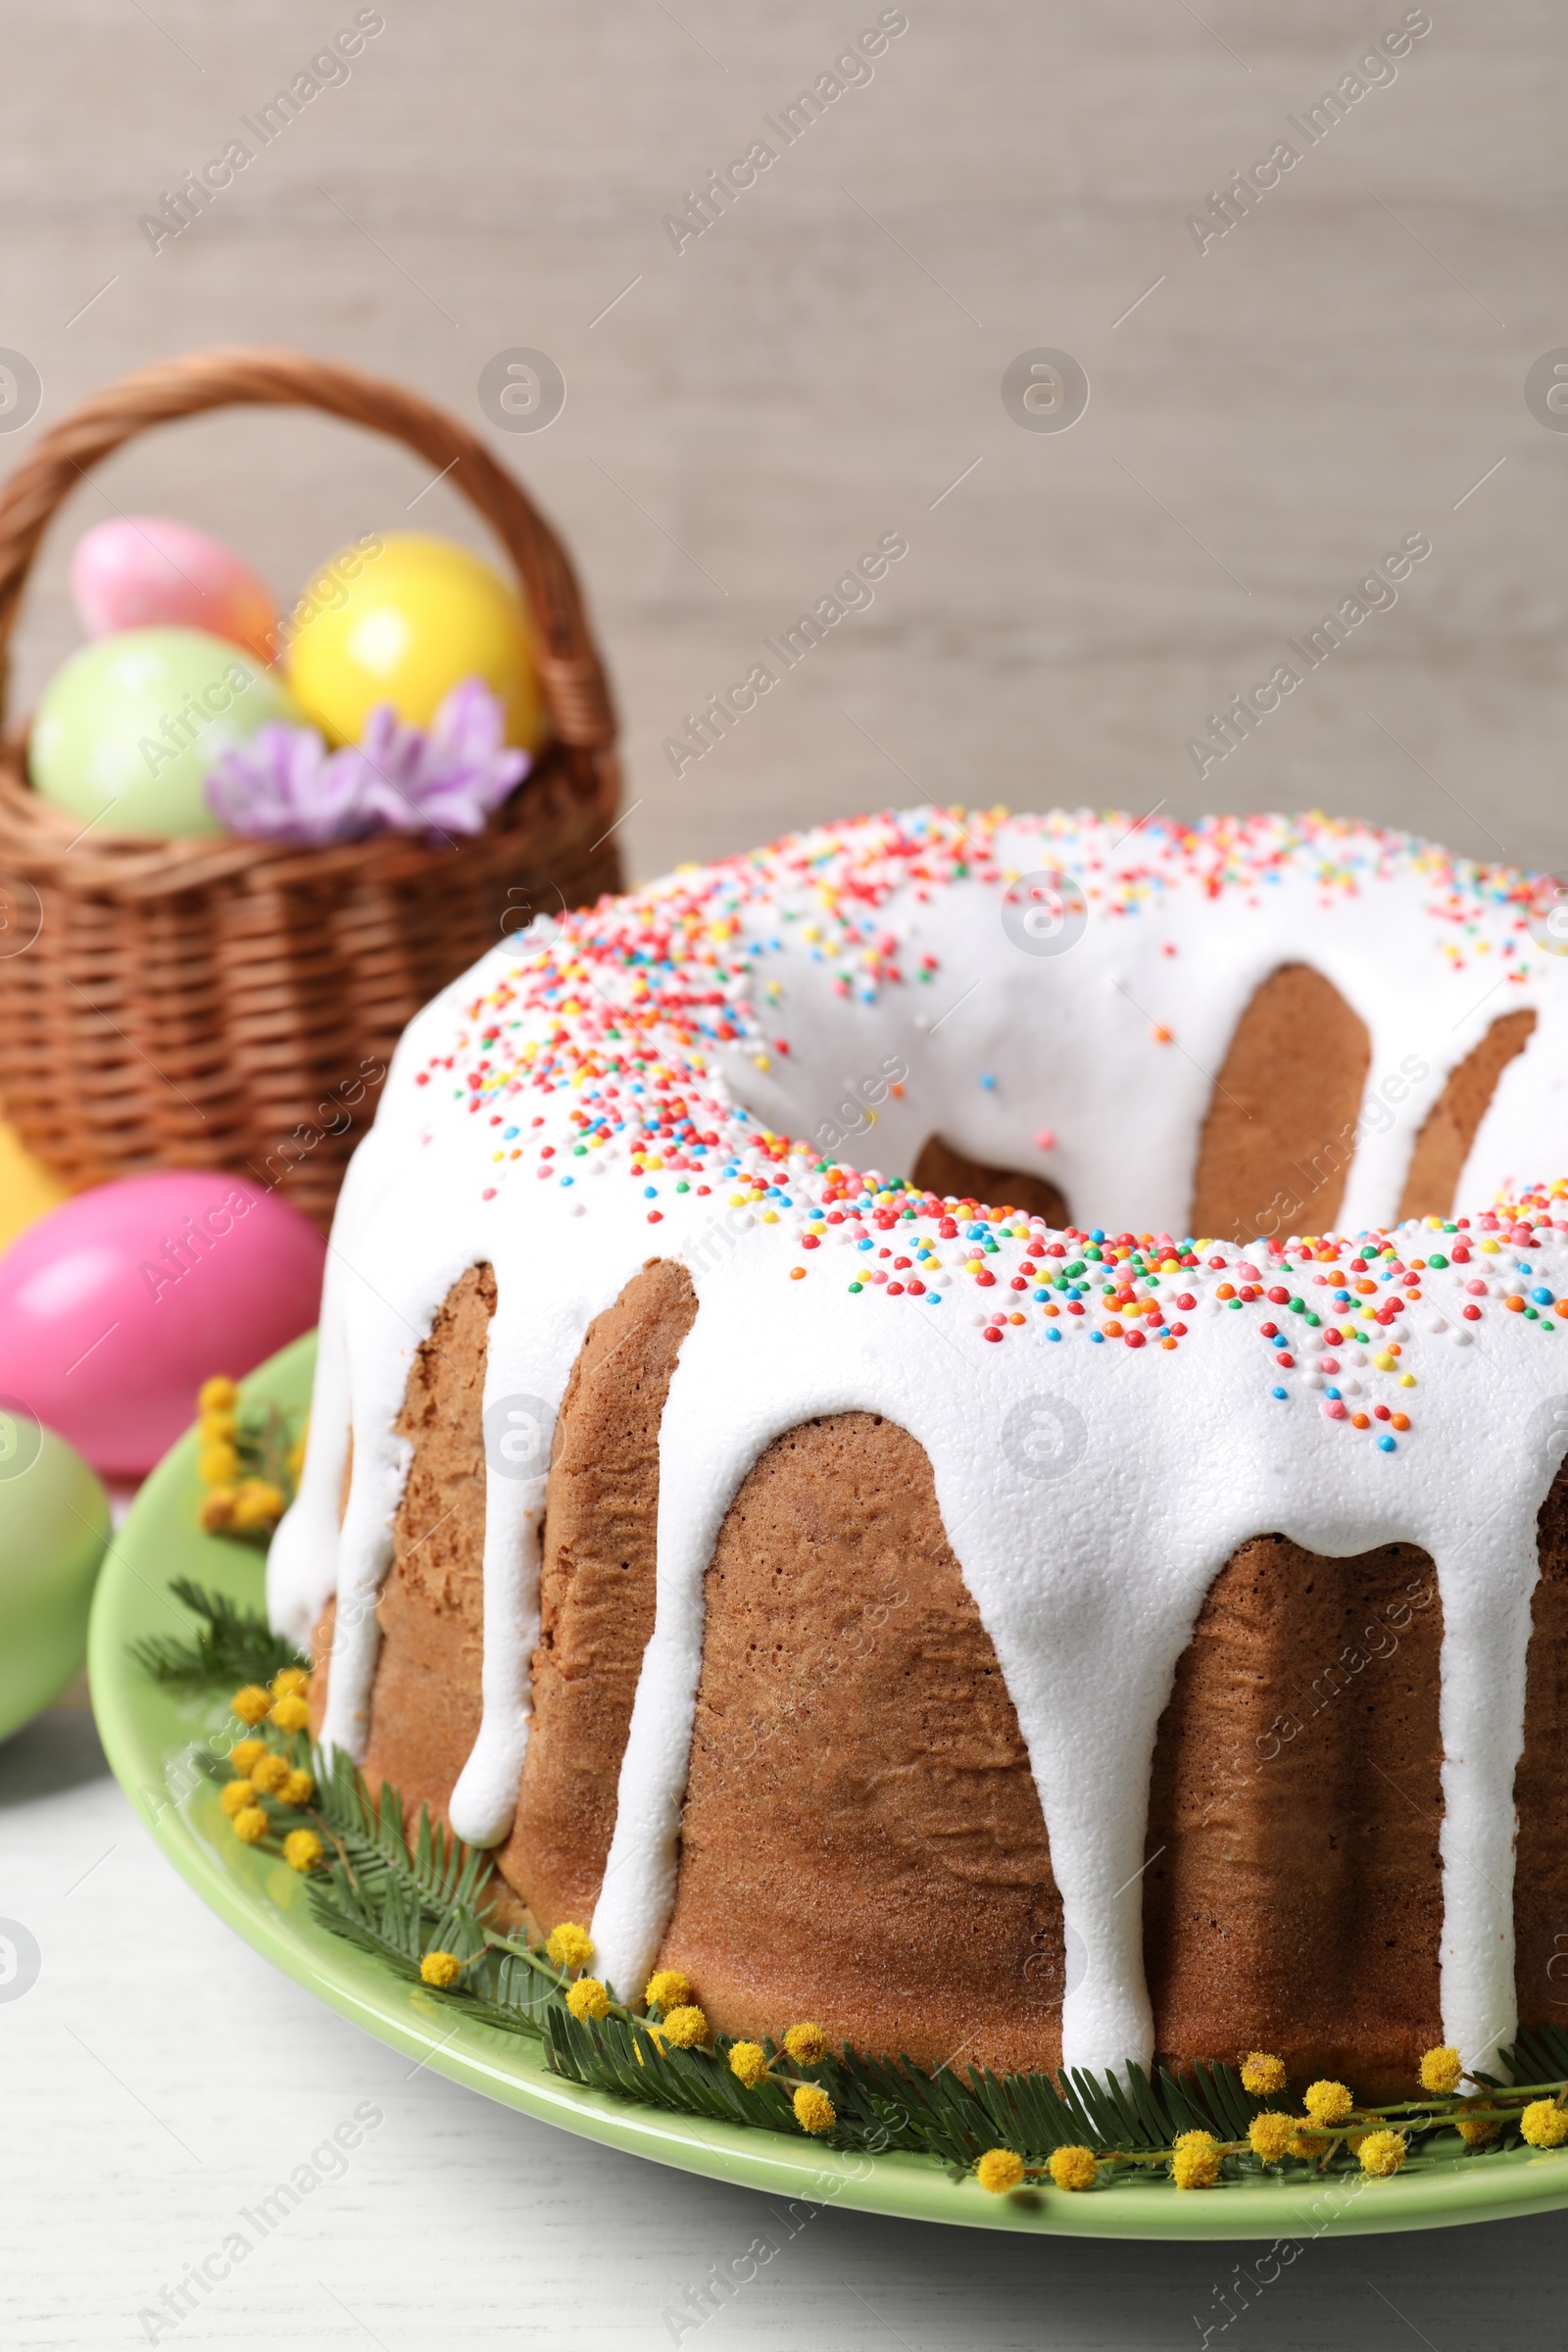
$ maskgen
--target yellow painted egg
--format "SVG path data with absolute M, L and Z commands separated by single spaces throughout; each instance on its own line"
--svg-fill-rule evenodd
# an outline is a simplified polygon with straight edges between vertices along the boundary
M 466 678 L 479 676 L 504 704 L 508 743 L 536 750 L 545 730 L 528 617 L 519 593 L 480 558 L 460 545 L 425 534 L 380 534 L 341 552 L 316 574 L 294 608 L 286 669 L 292 693 L 308 717 L 332 744 L 355 743 L 372 707 L 389 701 L 405 723 L 427 727 L 447 693 Z
M 0 1249 L 65 1200 L 66 1193 L 46 1168 L 28 1153 L 16 1130 L 5 1121 L 0 1103 Z

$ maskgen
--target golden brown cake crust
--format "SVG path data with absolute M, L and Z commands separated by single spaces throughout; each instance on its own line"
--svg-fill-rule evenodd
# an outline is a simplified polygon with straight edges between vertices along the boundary
M 329 1681 L 330 1658 L 336 1615 L 335 1592 L 328 1600 L 313 1632 L 311 1642 L 312 1680 L 309 1703 L 311 1709 L 310 1736 L 314 1743 L 319 1740 L 324 1720 Z M 340 1529 L 345 1515 L 352 1479 L 353 1453 L 353 1435 L 351 1429 L 347 1434 L 344 1462 L 340 1481 L 337 1516 Z
M 1237 1027 L 1215 1084 L 1200 1143 L 1190 1231 L 1242 1242 L 1288 1232 L 1329 1233 L 1336 1225 L 1351 1159 L 1370 1056 L 1368 1029 L 1327 979 L 1306 965 L 1281 966 L 1258 988 Z
M 715 2028 L 760 2035 L 811 2015 L 835 2039 L 939 2066 L 956 2054 L 1004 2069 L 1059 2065 L 1064 1936 L 1044 1823 L 1013 1707 L 942 1524 L 929 1462 L 914 1438 L 885 1418 L 850 1411 L 788 1431 L 755 1464 L 723 1522 L 706 1581 L 707 1623 L 675 1902 L 660 1962 L 689 1973 Z M 1431 1561 L 1410 1544 L 1333 1561 L 1270 1535 L 1241 1547 L 1210 1586 L 1157 1733 L 1141 1902 L 1158 2062 L 1178 2067 L 1261 2046 L 1279 2052 L 1297 2082 L 1327 2072 L 1371 2097 L 1407 2090 L 1421 2051 L 1441 2038 L 1441 1605 Z M 660 1420 L 697 1302 L 683 1266 L 652 1259 L 588 1330 L 558 1420 L 545 1534 L 533 1721 L 516 1820 L 498 1861 L 536 1926 L 591 1918 L 614 1823 L 620 1762 L 654 1607 Z M 367 1773 L 441 1818 L 479 1727 L 482 1620 L 482 1388 L 494 1281 L 482 1265 L 455 1284 L 414 1367 L 399 1427 L 414 1448 L 385 1588 Z M 1568 1737 L 1568 1469 L 1540 1513 L 1542 1576 L 1534 1600 L 1515 1900 L 1519 2016 L 1526 2026 L 1568 2017 L 1568 1835 L 1559 1827 Z M 318 1630 L 312 1728 L 325 1703 L 331 1604 Z
M 1518 1826 L 1514 1879 L 1515 1983 L 1519 2025 L 1568 2027 L 1568 1465 L 1562 1465 L 1538 1518 L 1541 1575 L 1532 1602 L 1532 1632 L 1527 1657 L 1524 1744 L 1514 1783 Z
M 1159 2062 L 1177 2066 L 1258 2048 L 1279 2054 L 1298 2082 L 1324 2074 L 1349 2081 L 1361 2095 L 1408 2095 L 1421 2053 L 1442 2039 L 1438 1972 L 1443 1919 L 1439 1688 L 1442 1613 L 1434 1566 L 1418 1547 L 1395 1544 L 1349 1559 L 1326 1559 L 1272 1534 L 1245 1544 L 1211 1584 L 1158 1730 L 1152 1778 L 1144 1903 L 1146 1963 Z
M 313 1633 L 311 1646 L 312 1676 L 309 1699 L 310 1713 L 310 1736 L 313 1743 L 319 1740 L 324 1720 L 328 1688 L 331 1645 L 336 1612 L 336 1595 L 330 1597 Z
M 660 1424 L 679 1348 L 696 1315 L 696 1297 L 684 1266 L 652 1259 L 590 1328 L 574 1366 L 557 1423 L 541 1572 L 541 1641 L 533 1660 L 533 1713 L 514 1827 L 498 1859 L 501 1871 L 547 1928 L 564 1919 L 587 1922 L 599 1888 L 614 1822 L 619 1770 L 643 1653 L 654 1623 Z
M 960 1153 L 935 1135 L 924 1144 L 911 1171 L 912 1183 L 943 1198 L 1015 1209 L 1029 1216 L 1039 1215 L 1055 1229 L 1065 1228 L 1070 1216 L 1063 1194 L 1048 1179 L 981 1163 Z
M 1535 1010 L 1524 1008 L 1498 1017 L 1467 1057 L 1454 1068 L 1420 1131 L 1414 1147 L 1396 1221 L 1432 1215 L 1451 1216 L 1459 1180 L 1476 1134 L 1506 1064 L 1523 1051 L 1538 1022 Z
M 906 2051 L 919 2063 L 1040 2068 L 1059 2065 L 1063 1925 L 1037 1793 L 1004 1679 L 944 1533 L 927 1457 L 906 1431 L 874 1415 L 851 1411 L 797 1427 L 775 1441 L 750 1473 L 724 1521 L 707 1578 L 707 1627 L 684 1816 L 678 1896 L 659 1965 L 684 1968 L 716 2027 L 775 2034 L 804 2016 L 867 2051 Z
M 397 1431 L 412 1442 L 412 1461 L 393 1528 L 394 1557 L 377 1604 L 380 1638 L 364 1772 L 372 1789 L 388 1780 L 401 1791 L 410 1822 L 426 1803 L 433 1818 L 445 1822 L 452 1789 L 478 1734 L 481 1710 L 484 1483 L 482 1402 L 488 1330 L 497 1293 L 492 1269 L 483 1264 L 467 1270 L 451 1289 L 412 1370 Z

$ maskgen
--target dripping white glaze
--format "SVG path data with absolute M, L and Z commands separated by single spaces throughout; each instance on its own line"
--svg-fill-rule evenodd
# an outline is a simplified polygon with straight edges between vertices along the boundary
M 1393 1454 L 1324 1413 L 1325 1382 L 1307 1349 L 1278 1374 L 1257 1323 L 1214 1297 L 1247 1252 L 1165 1282 L 1198 1301 L 1174 1349 L 1092 1343 L 1087 1315 L 1055 1342 L 1038 1303 L 1001 1345 L 981 1337 L 1025 1246 L 1002 1237 L 994 1287 L 976 1287 L 958 1242 L 936 1244 L 945 1270 L 917 1298 L 850 1293 L 850 1271 L 877 1260 L 832 1232 L 802 1251 L 816 1151 L 780 1162 L 758 1152 L 759 1123 L 823 1144 L 852 1101 L 878 1122 L 843 1142 L 841 1160 L 906 1168 L 934 1132 L 977 1158 L 1054 1177 L 1086 1223 L 1181 1238 L 1210 1079 L 1255 988 L 1282 963 L 1308 962 L 1337 986 L 1372 1033 L 1370 1075 L 1341 1227 L 1391 1216 L 1424 1115 L 1500 1011 L 1531 1006 L 1537 1032 L 1499 1084 L 1461 1178 L 1461 1206 L 1568 1166 L 1568 965 L 1533 944 L 1519 876 L 1481 875 L 1420 845 L 1323 820 L 1219 820 L 1208 836 L 1078 816 L 954 822 L 924 810 L 815 833 L 500 947 L 410 1026 L 340 1204 L 325 1298 L 309 1464 L 269 1564 L 273 1619 L 300 1640 L 337 1593 L 326 1738 L 363 1756 L 377 1641 L 374 1611 L 409 1452 L 394 1431 L 410 1369 L 453 1280 L 480 1260 L 496 1271 L 485 1408 L 521 1395 L 556 1410 L 588 1325 L 650 1256 L 683 1256 L 699 1296 L 662 1426 L 657 1609 L 623 1763 L 614 1839 L 593 1929 L 607 1975 L 634 1986 L 656 1954 L 673 1896 L 678 1821 L 701 1657 L 704 1573 L 724 1510 L 764 1446 L 790 1425 L 834 1409 L 877 1410 L 906 1427 L 929 1453 L 946 1531 L 1005 1674 L 1039 1790 L 1067 1925 L 1085 1959 L 1063 2012 L 1067 2063 L 1108 2068 L 1151 2053 L 1139 1899 L 1150 1762 L 1159 1715 L 1208 1584 L 1243 1540 L 1273 1529 L 1336 1556 L 1403 1539 L 1432 1554 L 1444 1608 L 1444 2027 L 1478 2065 L 1512 2026 L 1511 1838 L 1538 1510 L 1556 1464 L 1530 1418 L 1568 1385 L 1568 1329 L 1550 1340 L 1491 1297 L 1467 1347 L 1463 1285 L 1521 1255 L 1508 1248 L 1426 1278 L 1427 1304 L 1399 1324 L 1400 1372 L 1380 1373 L 1373 1348 L 1344 1349 L 1341 1377 L 1412 1413 Z M 491 1452 L 486 1489 L 483 1725 L 451 1805 L 461 1834 L 489 1844 L 507 1834 L 526 1739 L 544 1485 L 504 1473 Z M 607 1005 L 622 1007 L 623 1043 L 662 1050 L 673 1083 L 644 1080 L 718 1139 L 698 1167 L 629 1174 L 624 1141 L 577 1153 L 569 1114 L 605 1083 L 513 1084 L 519 1050 L 561 1033 L 569 1052 L 602 1039 Z M 1010 877 L 1058 867 L 1080 879 L 1089 903 L 1081 938 L 1054 956 L 1020 951 L 1002 918 Z M 1002 1431 L 1034 1397 L 1083 1435 L 1080 1458 L 1052 1478 Z M 642 1004 L 628 949 L 692 914 Z M 693 976 L 723 1001 L 692 1043 L 668 992 Z M 1554 1293 L 1568 1281 L 1568 1241 L 1554 1235 L 1521 1253 Z M 780 1181 L 791 1207 L 729 1203 L 754 1165 Z M 336 1502 L 351 1418 L 354 1470 L 341 1533 Z M 1404 1258 L 1428 1255 L 1432 1232 L 1407 1228 Z M 843 906 L 869 934 L 845 942 Z
M 1156 1368 L 1119 1348 L 1027 1343 L 1012 1360 L 960 1324 L 956 1363 L 923 1321 L 891 1351 L 841 1285 L 808 1301 L 802 1283 L 781 1296 L 773 1253 L 748 1237 L 719 1279 L 698 1277 L 699 1312 L 672 1382 L 662 1434 L 657 1617 L 623 1761 L 616 1830 L 593 1930 L 603 1969 L 620 1984 L 644 1982 L 673 1898 L 679 1814 L 701 1657 L 703 1574 L 724 1513 L 751 1465 L 773 1436 L 815 1414 L 858 1406 L 901 1422 L 928 1451 L 947 1535 L 996 1648 L 1036 1776 L 1066 1925 L 1081 1940 L 1084 1973 L 1063 2013 L 1068 2063 L 1104 2068 L 1151 2056 L 1151 2020 L 1142 1979 L 1140 1895 L 1149 1771 L 1157 1722 L 1209 1583 L 1246 1539 L 1270 1530 L 1335 1557 L 1404 1540 L 1433 1556 L 1442 1603 L 1446 1919 L 1442 1971 L 1445 2031 L 1480 2065 L 1512 2019 L 1511 1788 L 1522 1738 L 1524 1654 L 1536 1566 L 1535 1520 L 1551 1472 L 1521 1441 L 1522 1381 L 1553 1348 L 1508 1315 L 1506 1368 L 1472 1350 L 1407 1348 L 1422 1365 L 1420 1478 L 1390 1479 L 1396 1462 L 1324 1418 L 1304 1393 L 1281 1402 L 1261 1375 L 1254 1316 L 1219 1309 Z M 997 1440 L 1009 1412 L 1035 1393 L 1082 1412 L 1084 1449 L 1069 1477 L 1043 1481 Z M 1337 1660 L 1302 1661 L 1303 1702 L 1313 1677 Z M 766 1314 L 765 1359 L 748 1341 Z M 1152 1411 L 1144 1379 L 1152 1369 L 1162 1385 Z M 733 1370 L 742 1353 L 752 1367 L 740 1396 Z M 1568 1245 L 1548 1251 L 1568 1282 Z

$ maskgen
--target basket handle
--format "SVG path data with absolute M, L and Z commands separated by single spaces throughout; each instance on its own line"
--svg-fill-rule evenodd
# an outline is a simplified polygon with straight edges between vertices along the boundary
M 147 428 L 230 405 L 309 407 L 398 439 L 453 482 L 502 542 L 521 581 L 535 629 L 538 679 L 558 738 L 567 745 L 603 750 L 615 740 L 615 714 L 572 565 L 557 535 L 521 487 L 468 428 L 407 389 L 336 363 L 285 348 L 219 347 L 138 368 L 102 387 L 43 435 L 0 490 L 0 705 L 3 701 L 10 636 L 34 555 L 57 509 L 94 465 Z

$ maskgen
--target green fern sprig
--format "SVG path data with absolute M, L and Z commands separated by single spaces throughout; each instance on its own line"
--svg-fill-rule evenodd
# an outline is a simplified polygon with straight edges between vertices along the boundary
M 346 1849 L 327 1872 L 312 1877 L 313 1910 L 322 1926 L 385 1959 L 407 1981 L 419 1981 L 419 1962 L 431 1951 L 450 1952 L 464 1964 L 462 1981 L 449 1987 L 425 1987 L 433 1998 L 493 2028 L 539 2038 L 552 2070 L 584 2086 L 677 2113 L 799 2132 L 787 2093 L 772 2078 L 750 2091 L 728 2071 L 726 2035 L 710 2050 L 664 2046 L 634 2018 L 576 2019 L 565 2005 L 569 1980 L 539 1951 L 499 1935 L 483 1916 L 482 1899 L 491 1865 L 431 1826 L 422 1810 L 412 1852 L 402 1836 L 402 1798 L 385 1784 L 377 1800 L 354 1766 L 340 1754 L 321 1764 L 323 1816 Z M 1180 2131 L 1198 2128 L 1232 2137 L 1259 2108 L 1231 2068 L 1215 2067 L 1182 2082 L 1162 2071 L 1155 2084 L 1131 2068 L 1128 2086 L 1078 2072 L 1059 2090 L 1046 2075 L 926 2072 L 907 2057 L 875 2058 L 847 2048 L 810 2070 L 838 2111 L 834 2143 L 921 2154 L 963 2169 L 1001 2139 L 1042 2162 L 1057 2147 L 1082 2143 L 1099 2152 L 1167 2148 Z
M 175 1636 L 150 1636 L 129 1644 L 130 1654 L 154 1680 L 166 1686 L 192 1689 L 266 1684 L 283 1668 L 308 1663 L 290 1642 L 273 1632 L 263 1612 L 237 1603 L 221 1592 L 212 1592 L 187 1578 L 174 1579 L 170 1590 L 202 1623 L 189 1641 Z
M 405 1810 L 400 1790 L 385 1781 L 374 1796 L 358 1769 L 341 1749 L 328 1752 L 317 1751 L 311 1759 L 317 1782 L 316 1809 L 335 1849 L 346 1901 L 352 1905 L 380 1899 L 389 1884 L 397 1884 L 424 1914 L 437 1919 L 455 1910 L 472 1908 L 494 1868 L 488 1854 L 465 1846 L 453 1834 L 431 1821 L 422 1806 L 412 1850 L 405 1836 Z
M 421 1809 L 411 1841 L 402 1794 L 388 1783 L 375 1793 L 341 1750 L 308 1757 L 316 1788 L 306 1808 L 258 1788 L 234 1826 L 254 1841 L 281 1838 L 285 1857 L 307 1873 L 312 1910 L 320 1926 L 365 1950 L 428 1998 L 490 2030 L 535 2038 L 552 2072 L 581 2086 L 672 2114 L 782 2132 L 798 2139 L 802 2125 L 791 2092 L 831 2100 L 829 2145 L 925 2156 L 1000 2189 L 1041 2175 L 1060 2151 L 1086 2151 L 1087 2176 L 1061 2184 L 1089 2186 L 1100 2169 L 1162 2174 L 1186 2160 L 1176 2143 L 1184 2133 L 1208 2134 L 1208 2178 L 1257 2175 L 1263 2167 L 1249 2145 L 1249 2128 L 1266 2105 L 1229 2065 L 1204 2063 L 1180 2076 L 1128 2065 L 1123 2079 L 1072 2068 L 1059 2075 L 922 2069 L 906 2056 L 869 2056 L 847 2047 L 805 2065 L 764 2040 L 765 2071 L 752 2049 L 743 2081 L 730 2067 L 731 2035 L 681 2048 L 662 2036 L 660 2022 L 612 1999 L 608 2014 L 578 2016 L 568 2004 L 574 1978 L 543 1949 L 497 1928 L 490 1900 L 499 1884 L 491 1855 L 467 1847 Z M 1289 2161 L 1345 2164 L 1350 2134 L 1415 2141 L 1463 2120 L 1495 2124 L 1494 2148 L 1529 2138 L 1552 2146 L 1568 2128 L 1568 2032 L 1548 2026 L 1523 2031 L 1499 2058 L 1505 2080 L 1477 2075 L 1485 2102 L 1443 2094 L 1356 2111 L 1333 2132 L 1317 2133 L 1327 2152 Z M 299 1657 L 256 1613 L 181 1579 L 172 1590 L 203 1623 L 193 1642 L 150 1638 L 132 1646 L 142 1666 L 163 1684 L 198 1688 L 267 1681 Z M 295 1763 L 303 1740 L 267 1723 L 263 1741 Z M 289 1850 L 306 1819 L 315 1825 L 299 1860 Z M 231 1765 L 212 1763 L 214 1777 L 233 1776 Z
M 483 1898 L 492 1866 L 421 1818 L 411 1849 L 401 1837 L 402 1800 L 386 1787 L 376 1801 L 353 1766 L 339 1756 L 324 1773 L 330 1810 L 348 1853 L 311 1885 L 319 1923 L 379 1956 L 408 1982 L 420 1982 L 420 1962 L 433 1951 L 450 1953 L 463 1964 L 459 1983 L 424 1988 L 429 1997 L 492 2029 L 537 2038 L 551 2071 L 586 2088 L 674 2114 L 800 2135 L 788 2091 L 773 2074 L 748 2089 L 728 2068 L 733 2036 L 717 2035 L 710 2047 L 675 2048 L 625 2009 L 600 2019 L 578 2019 L 566 2005 L 570 1980 L 543 1951 L 501 1935 L 486 1918 Z M 1235 2067 L 1209 2062 L 1180 2076 L 1128 2065 L 1124 2080 L 1073 2068 L 1060 2076 L 947 2069 L 931 2074 L 906 2057 L 872 2057 L 847 2046 L 806 2071 L 834 2102 L 833 2146 L 925 2156 L 963 2174 L 997 2146 L 1016 2150 L 1032 2173 L 1042 2170 L 1055 2150 L 1078 2147 L 1124 2166 L 1163 2169 L 1180 2133 L 1205 2132 L 1222 2147 L 1224 2177 L 1256 2176 L 1263 2168 L 1246 2146 L 1249 2125 L 1268 2102 L 1247 2090 Z M 1568 2035 L 1547 2028 L 1505 2052 L 1510 2098 L 1568 2080 Z M 1436 2101 L 1416 2100 L 1391 2116 L 1418 2135 L 1452 2122 Z M 1508 2115 L 1495 2144 L 1518 2138 Z M 784 2059 L 772 2040 L 763 2043 L 771 2067 Z

